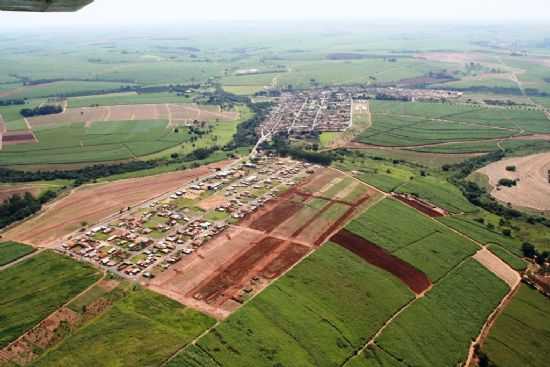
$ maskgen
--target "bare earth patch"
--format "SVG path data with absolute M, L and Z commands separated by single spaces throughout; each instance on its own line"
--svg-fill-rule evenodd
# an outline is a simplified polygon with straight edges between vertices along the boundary
M 54 247 L 65 237 L 79 228 L 83 222 L 96 223 L 128 207 L 134 206 L 168 192 L 175 190 L 194 179 L 208 174 L 213 169 L 223 167 L 229 163 L 225 161 L 194 169 L 141 178 L 125 180 L 104 184 L 88 185 L 75 190 L 70 194 L 47 207 L 40 215 L 17 226 L 5 233 L 5 238 L 42 247 Z
M 484 248 L 478 252 L 472 257 L 485 267 L 492 272 L 509 285 L 511 289 L 514 289 L 521 280 L 520 274 L 515 271 L 507 264 L 487 249 Z
M 485 175 L 489 178 L 489 184 L 494 188 L 491 195 L 498 200 L 505 203 L 511 203 L 514 207 L 528 208 L 540 211 L 550 211 L 550 185 L 549 181 L 550 159 L 550 153 L 542 153 L 523 157 L 507 159 L 493 163 L 477 171 Z M 497 187 L 499 180 L 505 178 L 517 181 L 516 186 L 510 187 Z M 509 166 L 516 166 L 515 171 L 505 170 Z

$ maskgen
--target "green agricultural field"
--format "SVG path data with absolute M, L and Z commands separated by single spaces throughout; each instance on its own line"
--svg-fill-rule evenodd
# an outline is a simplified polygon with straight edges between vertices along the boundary
M 491 223 L 488 228 L 489 221 L 485 221 L 481 223 L 475 220 L 474 216 L 450 216 L 437 219 L 452 228 L 483 244 L 495 244 L 504 247 L 509 251 L 517 255 L 521 255 L 521 241 L 517 239 L 505 236 L 500 232 L 498 232 L 497 226 Z
M 35 100 L 31 102 L 23 105 L 5 106 L 0 106 L 0 114 L 2 118 L 6 124 L 8 131 L 21 130 L 26 130 L 28 129 L 27 125 L 24 120 L 20 113 L 21 110 L 25 108 L 33 108 L 38 106 L 42 101 L 40 100 Z
M 407 146 L 453 142 L 463 142 L 487 139 L 504 138 L 525 133 L 545 133 L 550 132 L 550 126 L 546 117 L 541 111 L 519 110 L 500 108 L 488 108 L 437 103 L 419 103 L 374 101 L 372 105 L 373 117 L 373 127 L 360 136 L 360 141 L 376 145 L 395 146 Z M 489 145 L 477 143 L 473 145 L 457 146 L 457 153 L 481 151 L 486 151 L 493 148 Z M 435 149 L 422 151 L 450 153 L 452 146 L 445 145 L 440 147 L 429 147 Z
M 394 312 L 413 298 L 412 293 L 396 278 L 380 269 L 373 267 L 357 256 L 334 244 L 327 244 L 305 260 L 284 277 L 276 282 L 211 332 L 174 359 L 168 366 L 173 367 L 208 366 L 238 367 L 243 366 L 337 366 L 344 362 L 351 353 L 366 342 Z M 354 307 L 342 307 L 343 303 Z
M 508 130 L 492 127 L 478 126 L 470 124 L 463 124 L 452 122 L 436 120 L 431 120 L 424 117 L 373 114 L 373 126 L 359 136 L 359 141 L 369 144 L 384 146 L 410 146 L 441 143 L 453 141 L 464 141 L 486 139 L 504 138 L 517 134 L 520 130 Z
M 531 367 L 544 367 L 548 365 L 548 356 L 545 352 L 550 344 L 550 301 L 537 291 L 523 285 L 505 310 L 498 318 L 482 348 L 492 362 L 499 367 L 514 367 L 518 366 Z
M 487 318 L 508 291 L 506 284 L 473 259 L 469 259 L 451 273 L 438 284 L 424 297 L 418 300 L 397 317 L 382 333 L 380 337 L 375 341 L 376 345 L 391 356 L 409 366 L 454 366 L 461 365 L 466 359 L 471 341 L 478 335 Z
M 159 152 L 181 144 L 188 143 L 191 147 L 190 136 L 186 128 L 182 128 L 177 132 L 167 128 L 167 121 L 124 121 L 122 122 L 97 122 L 88 127 L 82 123 L 68 124 L 52 127 L 42 127 L 34 131 L 40 143 L 32 144 L 22 144 L 6 146 L 0 153 L 0 165 L 38 164 L 79 163 L 124 160 Z
M 192 102 L 191 96 L 179 96 L 175 93 L 147 93 L 143 94 L 131 93 L 121 93 L 91 96 L 69 98 L 69 108 L 77 108 L 95 106 L 134 105 L 139 104 L 152 104 L 175 103 L 188 103 Z
M 495 151 L 499 151 L 498 141 L 492 140 L 493 141 L 478 142 L 474 142 L 454 143 L 420 147 L 416 148 L 411 148 L 414 152 L 433 153 L 451 154 L 468 153 L 486 153 Z
M 31 99 L 55 96 L 60 96 L 83 93 L 100 92 L 102 91 L 107 92 L 118 89 L 125 86 L 131 85 L 131 83 L 109 82 L 83 81 L 60 81 L 57 82 L 17 88 L 12 91 L 5 92 L 6 96 L 2 99 L 20 99 L 24 98 Z
M 92 320 L 67 338 L 52 350 L 44 354 L 33 366 L 39 367 L 50 366 L 96 366 L 100 365 L 109 366 L 158 366 L 177 351 L 214 324 L 214 320 L 163 296 L 138 288 L 114 303 L 110 309 L 98 318 Z
M 238 95 L 253 95 L 258 92 L 259 92 L 265 89 L 262 85 L 249 85 L 231 86 L 227 85 L 229 86 L 224 86 L 223 88 L 226 92 Z
M 345 366 L 350 367 L 404 367 L 404 365 L 400 362 L 391 356 L 375 345 L 367 347 L 365 351 L 358 356 L 350 360 Z
M 451 212 L 459 213 L 462 212 L 472 212 L 476 210 L 476 207 L 469 203 L 458 188 L 453 185 L 439 172 L 402 162 L 398 162 L 377 158 L 375 159 L 368 157 L 364 154 L 356 152 L 351 156 L 345 156 L 344 161 L 335 163 L 338 168 L 349 171 L 358 171 L 357 177 L 363 181 L 383 191 L 388 192 L 411 193 Z
M 34 326 L 47 316 L 98 280 L 100 276 L 99 272 L 90 266 L 82 264 L 51 252 L 42 252 L 23 262 L 0 272 L 0 282 L 2 286 L 0 290 L 0 315 L 2 315 L 2 322 L 0 326 L 0 347 L 4 347 L 23 333 Z
M 0 266 L 6 265 L 31 253 L 36 250 L 32 246 L 21 244 L 14 242 L 4 242 L 0 244 Z
M 517 271 L 524 271 L 527 267 L 528 263 L 521 258 L 502 247 L 498 245 L 491 244 L 489 247 L 490 251 L 505 262 L 512 268 Z
M 446 164 L 454 164 L 462 162 L 467 159 L 473 156 L 470 154 L 441 154 L 425 153 L 408 150 L 392 149 L 390 150 L 374 148 L 364 148 L 359 151 L 370 157 L 375 157 L 392 160 L 402 160 L 414 163 L 428 168 L 439 169 Z
M 433 282 L 437 281 L 464 259 L 474 254 L 479 248 L 474 242 L 456 234 L 445 227 L 419 213 L 418 211 L 392 199 L 386 199 L 368 210 L 349 224 L 346 228 L 408 262 L 428 275 Z

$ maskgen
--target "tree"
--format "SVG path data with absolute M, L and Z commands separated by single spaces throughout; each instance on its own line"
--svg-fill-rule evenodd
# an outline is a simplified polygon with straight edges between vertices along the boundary
M 533 258 L 535 257 L 537 252 L 535 246 L 527 242 L 524 242 L 522 245 L 522 252 L 526 258 Z

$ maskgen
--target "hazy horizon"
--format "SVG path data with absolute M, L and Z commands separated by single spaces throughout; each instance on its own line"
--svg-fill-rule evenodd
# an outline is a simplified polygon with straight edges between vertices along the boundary
M 125 26 L 140 25 L 144 26 L 173 25 L 183 21 L 190 24 L 212 21 L 275 22 L 279 20 L 290 22 L 333 20 L 347 20 L 356 22 L 360 20 L 401 21 L 428 21 L 434 23 L 478 23 L 482 22 L 497 23 L 543 23 L 550 15 L 550 9 L 545 0 L 523 0 L 520 7 L 518 0 L 489 0 L 482 3 L 477 0 L 450 1 L 432 0 L 418 0 L 413 2 L 405 0 L 397 0 L 372 4 L 368 2 L 355 0 L 341 0 L 337 2 L 325 0 L 306 0 L 298 2 L 291 0 L 281 0 L 276 3 L 259 6 L 257 2 L 250 0 L 235 0 L 229 3 L 217 0 L 192 4 L 171 0 L 142 1 L 138 3 L 132 0 L 96 0 L 93 4 L 76 13 L 51 13 L 45 14 L 0 12 L 0 27 L 33 29 L 42 28 L 57 28 L 81 26 Z

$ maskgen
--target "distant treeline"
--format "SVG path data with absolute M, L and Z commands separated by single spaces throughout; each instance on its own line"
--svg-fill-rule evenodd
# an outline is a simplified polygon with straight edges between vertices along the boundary
M 57 105 L 45 105 L 43 106 L 37 107 L 30 109 L 32 108 L 25 108 L 20 111 L 20 114 L 24 117 L 28 118 L 29 117 L 47 115 L 62 113 L 63 109 L 61 106 Z
M 284 157 L 289 156 L 293 158 L 293 159 L 305 161 L 310 163 L 328 166 L 333 162 L 334 158 L 332 153 L 317 152 L 313 151 L 308 151 L 298 147 L 293 146 L 290 144 L 287 136 L 281 134 L 273 137 L 271 144 L 267 144 L 263 147 L 271 150 L 277 154 Z
M 516 87 L 501 87 L 481 86 L 459 87 L 442 86 L 438 86 L 437 89 L 453 91 L 467 92 L 476 93 L 485 93 L 498 94 L 511 95 L 518 96 L 523 94 L 520 89 Z
M 12 196 L 0 204 L 0 229 L 25 218 L 37 212 L 41 209 L 43 204 L 56 197 L 56 193 L 52 191 L 48 191 L 37 199 L 31 193 L 26 193 L 22 196 L 17 194 Z
M 26 100 L 24 99 L 11 99 L 9 100 L 0 100 L 0 107 L 11 106 L 18 105 L 22 105 L 26 104 Z

